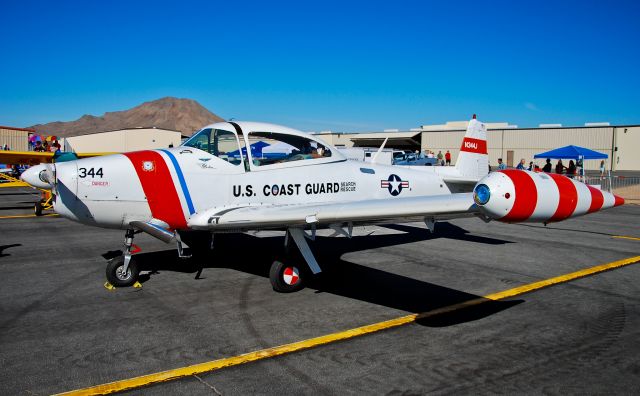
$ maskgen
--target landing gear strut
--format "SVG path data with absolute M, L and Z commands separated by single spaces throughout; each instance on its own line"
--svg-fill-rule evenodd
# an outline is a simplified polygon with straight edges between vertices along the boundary
M 124 243 L 125 251 L 122 255 L 109 260 L 106 269 L 106 275 L 108 282 L 117 287 L 125 287 L 130 286 L 137 282 L 139 275 L 139 268 L 135 260 L 132 260 L 132 256 L 131 249 L 133 245 L 133 239 L 136 232 L 132 229 L 127 229 Z

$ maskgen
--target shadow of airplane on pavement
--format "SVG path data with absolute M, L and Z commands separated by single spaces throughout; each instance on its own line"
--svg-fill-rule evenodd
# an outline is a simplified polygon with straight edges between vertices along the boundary
M 496 239 L 469 235 L 467 231 L 449 223 L 438 223 L 438 231 L 432 235 L 426 229 L 401 225 L 385 226 L 393 229 L 406 232 L 401 234 L 373 235 L 344 238 L 318 237 L 311 245 L 324 272 L 312 278 L 306 287 L 320 293 L 328 293 L 413 313 L 423 313 L 470 301 L 478 301 L 479 296 L 347 261 L 340 258 L 346 253 L 404 244 L 438 238 L 447 238 L 494 245 L 512 242 Z M 135 258 L 141 270 L 151 272 L 140 276 L 140 282 L 145 282 L 165 271 L 199 274 L 208 268 L 227 268 L 267 278 L 272 261 L 282 254 L 283 238 L 279 236 L 267 237 L 258 237 L 247 234 L 218 234 L 216 238 L 216 249 L 203 256 L 187 260 L 179 258 L 175 249 L 136 254 Z M 484 300 L 482 304 L 476 304 L 438 315 L 419 318 L 416 323 L 434 327 L 447 326 L 483 318 L 523 302 L 523 300 L 501 301 Z M 112 251 L 104 254 L 105 258 L 112 257 L 120 252 Z
M 10 245 L 0 245 L 0 257 L 4 257 L 12 255 L 10 254 L 4 253 L 4 250 L 9 248 L 22 246 L 22 244 L 12 244 Z

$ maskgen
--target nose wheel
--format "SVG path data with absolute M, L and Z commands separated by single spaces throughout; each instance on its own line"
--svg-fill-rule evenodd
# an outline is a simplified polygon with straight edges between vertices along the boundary
M 110 260 L 109 261 L 106 268 L 106 277 L 109 283 L 116 287 L 126 287 L 131 286 L 139 279 L 139 269 L 135 260 L 130 260 L 127 267 L 125 269 L 125 259 L 124 254 Z
M 125 236 L 125 244 L 124 242 L 125 251 L 122 255 L 109 260 L 106 269 L 106 277 L 108 282 L 115 287 L 126 287 L 134 285 L 138 281 L 140 269 L 136 262 L 132 257 L 133 238 L 136 232 L 132 229 L 127 229 Z
M 272 264 L 270 270 L 270 281 L 272 286 L 275 291 L 283 293 L 289 293 L 301 290 L 305 287 L 303 270 L 302 272 L 300 267 L 297 266 L 292 263 L 287 263 L 276 260 Z

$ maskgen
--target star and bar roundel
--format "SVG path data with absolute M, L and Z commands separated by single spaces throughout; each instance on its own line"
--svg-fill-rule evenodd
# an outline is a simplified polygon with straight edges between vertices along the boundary
M 381 180 L 381 188 L 386 188 L 392 196 L 396 196 L 400 194 L 404 188 L 409 188 L 409 181 L 403 181 L 398 175 L 390 174 L 387 180 Z

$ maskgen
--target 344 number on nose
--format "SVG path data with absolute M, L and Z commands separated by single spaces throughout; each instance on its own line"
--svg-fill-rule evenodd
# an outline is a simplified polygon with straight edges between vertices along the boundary
M 80 178 L 84 178 L 89 177 L 93 178 L 98 177 L 102 178 L 103 176 L 103 172 L 102 168 L 97 168 L 97 170 L 96 171 L 94 167 L 88 169 L 83 167 L 78 169 Z

